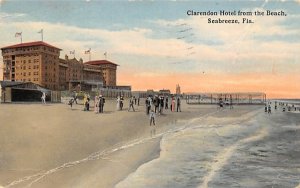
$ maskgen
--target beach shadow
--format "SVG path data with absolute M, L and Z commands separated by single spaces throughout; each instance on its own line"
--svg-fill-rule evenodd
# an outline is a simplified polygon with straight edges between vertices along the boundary
M 110 114 L 114 113 L 114 111 L 104 111 L 103 114 Z
M 166 114 L 162 113 L 164 114 L 156 115 L 159 116 L 166 117 L 168 115 Z

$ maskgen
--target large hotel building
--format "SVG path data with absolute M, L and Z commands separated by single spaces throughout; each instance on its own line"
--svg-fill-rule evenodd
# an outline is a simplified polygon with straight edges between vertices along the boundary
M 74 58 L 71 59 L 66 55 L 64 59 L 59 58 L 61 49 L 41 41 L 36 42 L 22 43 L 1 48 L 2 52 L 4 66 L 3 71 L 3 80 L 13 81 L 32 82 L 48 89 L 53 90 L 69 90 L 81 84 L 93 86 L 116 86 L 116 71 L 118 65 L 106 60 L 101 60 L 91 61 L 84 63 L 82 59 L 78 60 Z

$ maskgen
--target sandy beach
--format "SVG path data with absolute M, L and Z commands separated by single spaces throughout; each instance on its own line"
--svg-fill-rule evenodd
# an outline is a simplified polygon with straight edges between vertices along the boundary
M 143 172 L 144 168 L 164 158 L 172 159 L 169 152 L 174 147 L 184 151 L 190 144 L 186 145 L 177 144 L 168 149 L 171 145 L 168 141 L 186 134 L 191 134 L 201 130 L 197 137 L 201 139 L 201 144 L 196 145 L 208 158 L 204 166 L 210 166 L 198 179 L 197 186 L 193 185 L 185 187 L 220 187 L 218 183 L 208 186 L 216 178 L 216 173 L 226 167 L 227 163 L 241 146 L 259 140 L 269 134 L 270 125 L 260 125 L 250 126 L 249 122 L 258 121 L 262 118 L 269 118 L 263 111 L 263 106 L 236 106 L 231 110 L 227 108 L 218 110 L 216 105 L 187 105 L 183 101 L 182 112 L 175 112 L 165 111 L 163 115 L 157 117 L 157 125 L 149 127 L 149 118 L 145 113 L 144 101 L 141 101 L 142 106 L 137 106 L 137 112 L 128 112 L 126 108 L 122 111 L 115 111 L 116 105 L 114 100 L 107 100 L 104 110 L 105 114 L 96 114 L 92 111 L 88 112 L 82 111 L 83 106 L 75 105 L 72 110 L 67 104 L 0 104 L 1 115 L 0 146 L 1 150 L 0 157 L 0 185 L 4 187 L 129 187 L 152 187 L 159 184 L 146 181 L 139 182 L 143 177 L 135 175 Z M 208 163 L 215 159 L 217 163 Z M 226 142 L 219 139 L 226 137 Z M 125 102 L 125 108 L 129 104 Z M 146 170 L 149 174 L 152 170 Z M 152 174 L 150 179 L 155 178 Z
M 136 112 L 128 112 L 126 102 L 124 111 L 116 111 L 115 101 L 111 101 L 107 100 L 104 114 L 96 114 L 92 111 L 86 112 L 82 111 L 83 105 L 75 105 L 72 110 L 67 104 L 0 104 L 1 118 L 1 160 L 0 183 L 1 186 L 9 185 L 13 182 L 26 177 L 60 167 L 69 162 L 79 161 L 88 157 L 93 153 L 116 148 L 132 141 L 150 137 L 157 133 L 165 131 L 171 128 L 177 121 L 194 117 L 198 115 L 202 115 L 216 110 L 215 106 L 211 107 L 207 106 L 200 110 L 191 108 L 187 110 L 184 105 L 181 113 L 167 111 L 157 119 L 157 127 L 149 127 L 149 118 L 145 113 L 144 105 L 138 106 Z M 95 166 L 94 162 L 101 167 L 93 169 L 97 171 L 107 166 L 103 173 L 107 178 L 96 179 L 98 184 L 102 187 L 110 187 L 138 167 L 138 165 L 159 156 L 159 138 L 157 138 L 139 148 L 133 147 L 132 151 L 120 152 L 113 152 L 113 156 L 125 158 L 116 163 L 112 162 L 108 159 L 103 159 L 91 162 L 84 162 L 79 167 L 65 170 L 60 169 L 56 172 L 46 176 L 36 183 L 32 184 L 32 187 L 57 187 L 74 186 L 74 182 L 81 181 L 79 177 L 86 177 L 92 170 L 89 165 Z M 14 187 L 22 187 L 33 181 L 36 177 L 16 183 Z M 86 169 L 89 173 L 82 173 L 82 169 Z M 117 168 L 106 164 L 117 165 Z

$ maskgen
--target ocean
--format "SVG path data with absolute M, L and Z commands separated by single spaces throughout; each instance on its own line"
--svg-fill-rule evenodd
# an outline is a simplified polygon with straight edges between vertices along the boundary
M 180 123 L 176 125 L 179 129 L 174 128 L 175 131 L 171 131 L 167 134 L 163 134 L 160 146 L 161 148 L 160 157 L 155 159 L 140 166 L 138 169 L 116 185 L 117 188 L 183 188 L 195 187 L 202 188 L 211 187 L 215 188 L 234 187 L 261 188 L 265 187 L 276 188 L 292 188 L 297 187 L 300 183 L 300 117 L 298 113 L 283 112 L 279 108 L 276 112 L 274 109 L 271 115 L 265 114 L 263 107 L 253 111 L 237 116 L 214 116 L 213 114 L 204 118 L 198 118 Z

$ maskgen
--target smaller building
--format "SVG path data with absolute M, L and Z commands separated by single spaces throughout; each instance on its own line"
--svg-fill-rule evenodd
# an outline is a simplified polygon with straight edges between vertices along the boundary
M 2 81 L 0 82 L 1 88 L 1 102 L 4 103 L 9 102 L 7 103 L 14 102 L 36 102 L 41 101 L 41 97 L 43 92 L 47 93 L 46 94 L 46 99 L 47 101 L 56 102 L 60 102 L 61 100 L 60 92 L 56 91 L 52 91 L 45 88 L 37 84 L 30 82 L 26 82 L 6 81 Z
M 118 65 L 114 63 L 107 60 L 93 60 L 95 61 L 90 61 L 83 63 L 86 65 L 92 65 L 100 67 L 102 71 L 103 77 L 103 82 L 104 86 L 116 86 L 117 84 L 116 79 L 117 81 L 117 73 L 116 75 L 117 67 Z

